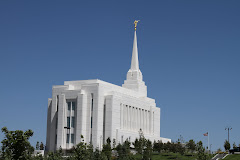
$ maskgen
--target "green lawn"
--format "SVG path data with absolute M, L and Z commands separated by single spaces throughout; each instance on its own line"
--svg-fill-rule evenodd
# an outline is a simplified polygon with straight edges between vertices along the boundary
M 196 160 L 195 154 L 194 156 L 188 155 L 182 155 L 175 153 L 164 153 L 162 154 L 154 154 L 152 158 L 152 160 Z M 134 156 L 138 159 L 141 159 L 140 155 L 136 155 Z
M 223 160 L 240 160 L 240 155 L 235 154 L 233 155 L 229 155 Z

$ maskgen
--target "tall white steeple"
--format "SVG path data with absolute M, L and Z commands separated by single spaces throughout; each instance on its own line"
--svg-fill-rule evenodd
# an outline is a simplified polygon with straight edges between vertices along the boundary
M 137 40 L 136 30 L 135 29 L 134 36 L 133 47 L 132 54 L 131 69 L 132 70 L 139 70 L 139 66 L 138 55 Z
M 128 72 L 127 74 L 127 78 L 122 86 L 122 87 L 134 90 L 140 93 L 143 97 L 147 96 L 147 88 L 144 81 L 143 80 L 142 74 L 139 68 L 138 54 L 137 41 L 136 29 L 138 21 L 135 20 L 134 25 L 135 23 L 134 39 L 133 43 L 132 58 L 131 63 L 131 67 Z

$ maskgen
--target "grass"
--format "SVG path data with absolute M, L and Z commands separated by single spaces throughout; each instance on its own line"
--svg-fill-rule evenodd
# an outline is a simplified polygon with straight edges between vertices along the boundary
M 194 154 L 193 156 L 189 154 L 182 155 L 177 153 L 164 153 L 160 154 L 153 154 L 152 160 L 196 160 L 196 156 Z M 141 159 L 141 156 L 137 154 L 137 155 L 134 156 L 138 159 Z
M 240 155 L 234 154 L 233 155 L 229 155 L 223 160 L 240 160 Z

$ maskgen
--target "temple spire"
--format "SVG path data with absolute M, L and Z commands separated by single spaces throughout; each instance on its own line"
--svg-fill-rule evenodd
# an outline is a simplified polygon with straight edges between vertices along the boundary
M 139 68 L 138 54 L 137 41 L 136 29 L 138 21 L 135 20 L 134 23 L 135 28 L 134 35 L 133 47 L 132 54 L 131 67 L 128 72 L 127 74 L 127 78 L 122 86 L 122 87 L 127 88 L 132 90 L 137 91 L 139 96 L 146 97 L 147 95 L 147 86 L 146 86 L 144 81 L 143 80 L 142 74 Z
M 139 66 L 138 55 L 137 40 L 136 30 L 135 29 L 134 35 L 133 48 L 132 53 L 131 68 L 129 69 L 134 70 L 139 70 Z

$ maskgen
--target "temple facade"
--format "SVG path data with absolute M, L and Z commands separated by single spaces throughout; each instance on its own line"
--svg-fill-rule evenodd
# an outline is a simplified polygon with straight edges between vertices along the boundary
M 142 74 L 139 68 L 136 28 L 136 25 L 135 25 L 135 26 L 131 66 L 127 73 L 127 77 L 122 86 L 118 86 L 98 79 L 73 81 L 65 81 L 63 85 L 53 86 L 52 91 L 52 98 L 48 99 L 47 131 L 46 146 L 46 151 L 54 151 L 60 148 L 65 149 L 69 149 L 83 140 L 87 143 L 91 143 L 96 148 L 97 146 L 100 150 L 108 137 L 117 144 L 122 143 L 126 140 L 133 142 L 137 138 L 139 138 L 139 131 L 142 131 L 146 139 L 150 139 L 152 142 L 160 140 L 165 143 L 172 140 L 160 137 L 160 108 L 156 106 L 155 100 L 151 98 L 147 97 L 147 87 L 144 82 Z

